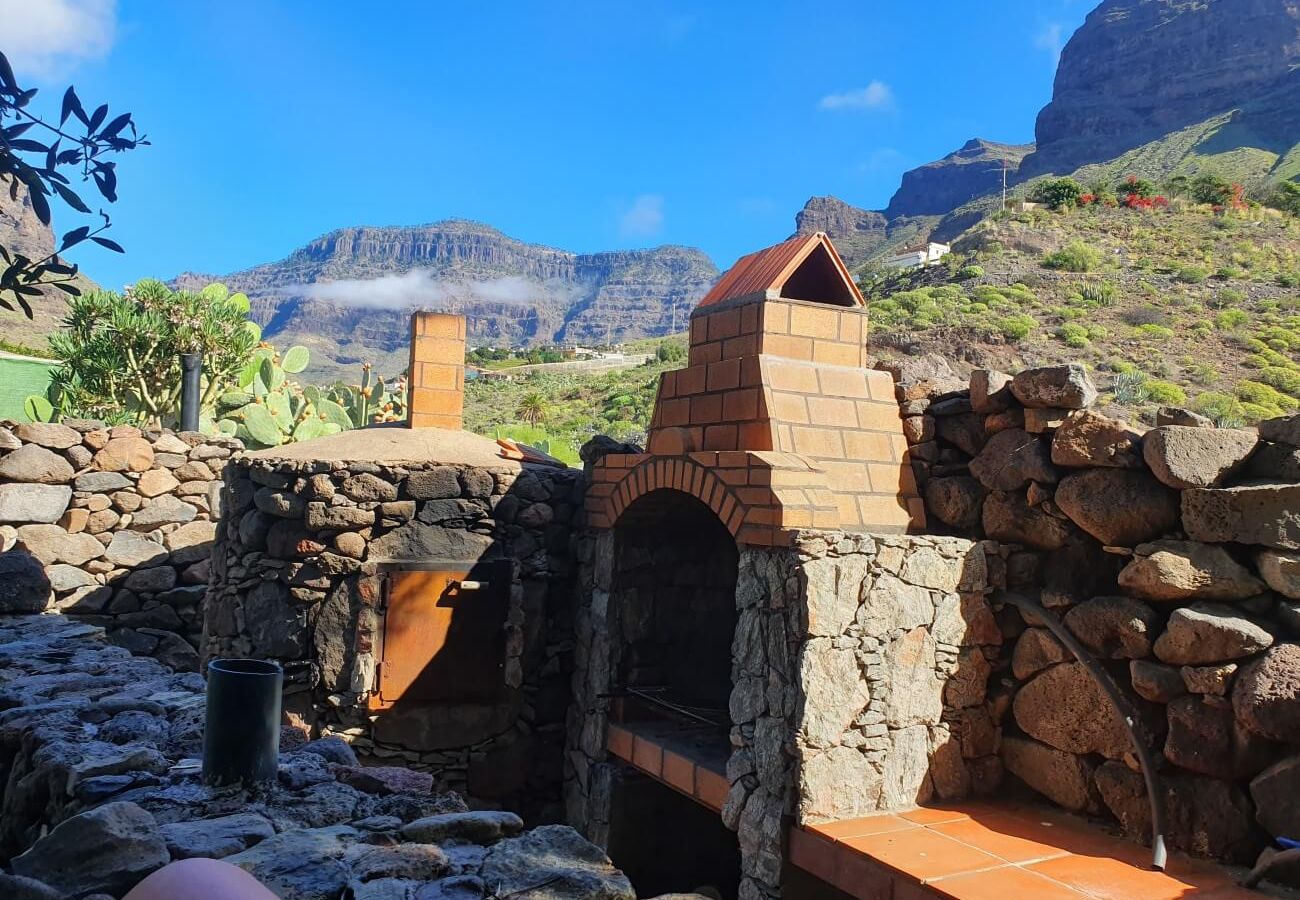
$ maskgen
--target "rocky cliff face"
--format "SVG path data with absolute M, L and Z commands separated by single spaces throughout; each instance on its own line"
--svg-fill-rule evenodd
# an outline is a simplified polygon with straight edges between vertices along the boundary
M 1038 150 L 1024 161 L 1024 173 L 1068 172 L 1086 163 L 1110 159 L 1151 140 L 1282 91 L 1292 98 L 1300 97 L 1292 71 L 1300 62 L 1300 3 L 1295 0 L 1103 0 L 1063 49 L 1051 103 L 1040 112 L 1036 128 Z
M 314 351 L 313 375 L 330 376 L 362 360 L 375 360 L 385 372 L 403 368 L 409 310 L 417 306 L 463 312 L 468 318 L 470 343 L 604 342 L 664 334 L 684 328 L 690 310 L 717 277 L 718 270 L 704 253 L 692 248 L 668 246 L 647 250 L 581 254 L 515 240 L 485 225 L 458 219 L 415 227 L 356 227 L 331 232 L 278 261 L 219 278 L 232 288 L 246 292 L 267 338 L 278 344 L 302 343 Z M 177 278 L 180 285 L 199 286 L 214 277 L 188 273 Z
M 800 235 L 811 234 L 819 231 L 827 233 L 835 243 L 837 249 L 850 267 L 859 264 L 887 239 L 888 220 L 882 213 L 858 208 L 832 196 L 810 198 L 804 208 L 796 214 L 796 233 Z
M 956 151 L 940 159 L 904 173 L 901 185 L 885 211 L 887 217 L 943 215 L 975 198 L 1000 189 L 1004 165 L 1010 179 L 1014 176 L 1025 156 L 1033 150 L 1033 145 L 1010 145 L 991 142 L 976 138 L 968 142 Z

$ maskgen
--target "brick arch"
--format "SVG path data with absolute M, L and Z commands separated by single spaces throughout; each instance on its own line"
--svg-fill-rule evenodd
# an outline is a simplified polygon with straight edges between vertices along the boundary
M 709 508 L 734 538 L 738 537 L 745 521 L 746 507 L 733 487 L 704 465 L 688 457 L 650 458 L 628 470 L 611 496 L 609 507 L 611 525 L 618 523 L 625 511 L 638 500 L 655 491 L 672 490 L 695 498 Z
M 593 465 L 592 480 L 585 499 L 588 526 L 611 529 L 632 503 L 654 490 L 675 490 L 696 498 L 712 511 L 741 545 L 790 546 L 798 530 L 841 528 L 842 514 L 827 481 L 827 473 L 802 456 L 772 451 L 700 451 L 672 456 L 644 454 L 609 454 Z

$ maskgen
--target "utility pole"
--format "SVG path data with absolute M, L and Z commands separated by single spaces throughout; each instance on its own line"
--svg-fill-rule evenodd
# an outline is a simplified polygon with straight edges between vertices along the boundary
M 1008 162 L 1005 157 L 1002 161 L 1002 210 L 1005 211 L 1007 203 L 1007 182 Z

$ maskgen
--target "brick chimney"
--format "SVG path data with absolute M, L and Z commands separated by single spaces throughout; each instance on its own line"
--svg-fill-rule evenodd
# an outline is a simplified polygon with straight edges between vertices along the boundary
M 411 318 L 410 361 L 408 372 L 408 410 L 407 427 L 415 428 L 434 427 L 455 430 L 462 429 L 464 389 L 464 365 L 466 342 L 466 321 L 464 316 L 429 312 L 414 312 Z
M 624 509 L 646 493 L 667 488 L 693 494 L 712 508 L 742 544 L 786 544 L 794 530 L 805 528 L 900 532 L 924 527 L 924 508 L 914 481 L 892 380 L 887 373 L 866 369 L 867 310 L 863 298 L 826 234 L 800 236 L 739 260 L 706 295 L 691 316 L 688 367 L 662 375 L 645 455 L 607 455 L 587 496 L 589 519 L 597 527 L 614 525 Z

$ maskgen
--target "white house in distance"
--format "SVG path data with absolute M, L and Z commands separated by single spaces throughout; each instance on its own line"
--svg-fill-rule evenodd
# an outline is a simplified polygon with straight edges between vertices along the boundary
M 885 267 L 903 269 L 928 266 L 936 263 L 944 256 L 951 252 L 950 245 L 929 241 L 904 246 L 895 251 L 891 256 L 885 258 L 882 263 Z

